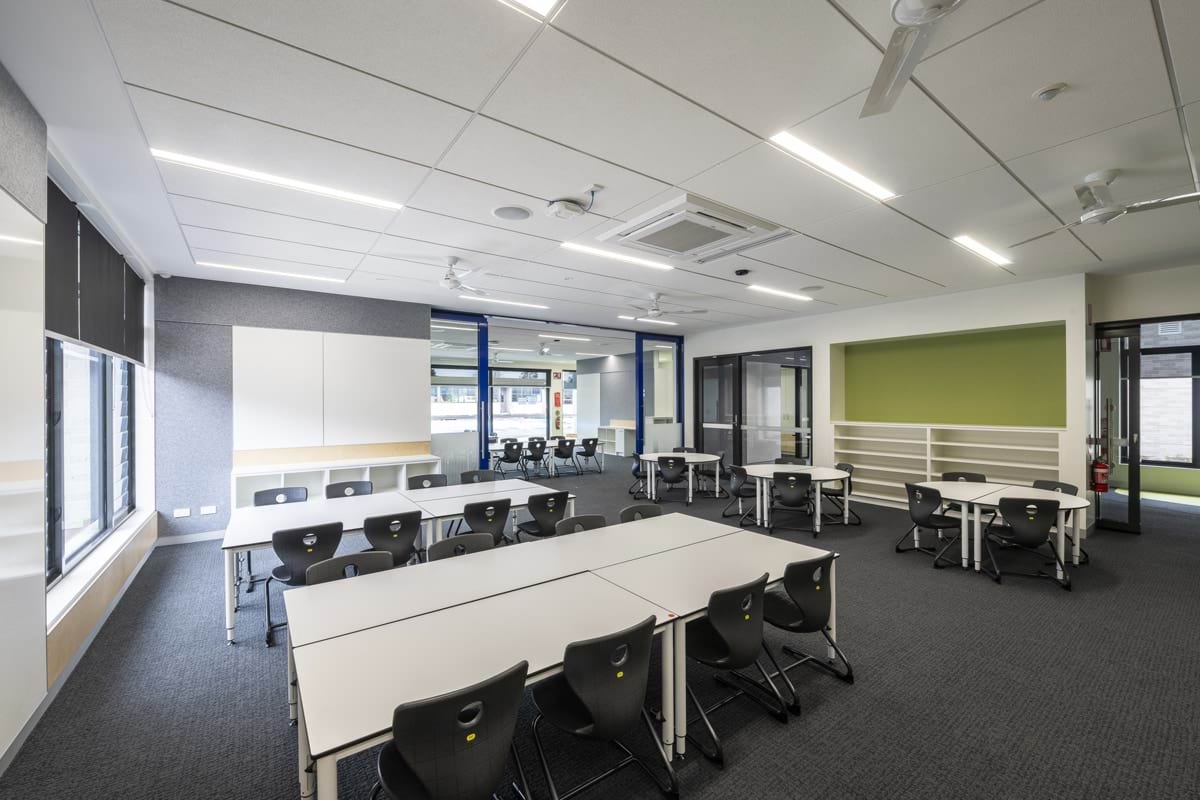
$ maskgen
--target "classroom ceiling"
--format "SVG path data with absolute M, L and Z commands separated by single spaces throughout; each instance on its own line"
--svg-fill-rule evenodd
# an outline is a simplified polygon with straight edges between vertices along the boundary
M 560 0 L 545 19 L 512 0 L 255 0 L 93 0 L 100 48 L 76 41 L 72 58 L 120 82 L 133 125 L 75 165 L 98 196 L 112 195 L 117 226 L 156 272 L 424 302 L 439 307 L 674 333 L 829 311 L 1084 271 L 1138 270 L 1192 263 L 1200 257 L 1200 208 L 1194 203 L 1060 232 L 1011 251 L 1004 247 L 1079 218 L 1073 185 L 1097 170 L 1119 169 L 1112 195 L 1124 203 L 1194 191 L 1199 187 L 1192 153 L 1200 151 L 1200 14 L 1195 0 L 970 0 L 945 20 L 892 113 L 857 117 L 892 28 L 888 0 Z M 719 260 L 662 271 L 562 248 L 563 242 L 605 247 L 596 237 L 686 191 L 782 226 L 793 235 Z M 897 194 L 879 203 L 788 154 L 768 139 L 785 130 Z M 366 205 L 154 159 L 152 148 L 384 200 Z M 488 298 L 545 307 L 501 306 L 440 286 L 448 256 Z M 1013 261 L 1000 268 L 952 242 L 967 233 Z M 671 326 L 626 319 L 655 292 Z M 590 210 L 570 220 L 544 214 L 548 202 L 571 198 Z M 46 114 L 63 156 L 82 119 L 67 130 Z M 507 222 L 491 213 L 502 205 L 528 208 L 529 219 Z M 1060 81 L 1068 87 L 1050 103 L 1034 99 L 1034 91 Z M 749 283 L 811 296 L 810 302 L 748 290 Z M 0 41 L 32 59 L 37 43 Z
M 492 318 L 488 327 L 489 352 L 493 364 L 509 362 L 571 369 L 578 360 L 599 357 L 632 353 L 636 349 L 633 335 L 623 331 L 575 325 L 565 325 L 510 318 Z M 474 362 L 477 357 L 478 331 L 474 325 L 435 317 L 431 324 L 431 342 L 433 362 L 453 363 L 462 360 Z M 645 347 L 673 349 L 674 345 L 650 341 Z

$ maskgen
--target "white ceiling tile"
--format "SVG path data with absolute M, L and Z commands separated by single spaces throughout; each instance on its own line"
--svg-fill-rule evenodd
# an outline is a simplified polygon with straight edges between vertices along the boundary
M 812 301 L 800 301 L 738 287 L 729 288 L 729 295 L 742 301 L 770 306 L 796 314 L 820 313 L 837 310 L 841 308 L 882 302 L 887 299 L 881 295 L 811 275 L 801 270 L 777 265 L 745 255 L 734 255 L 703 266 L 707 270 L 717 268 L 731 275 L 735 269 L 750 269 L 750 275 L 736 278 L 739 282 L 748 285 L 754 284 L 813 297 Z
M 227 253 L 224 262 L 228 263 L 238 256 L 250 256 L 311 265 L 352 269 L 361 261 L 362 254 L 258 237 L 190 227 L 185 225 L 183 231 L 193 251 L 200 249 Z
M 424 164 L 433 163 L 470 116 L 466 111 L 177 6 L 155 0 L 98 0 L 96 7 L 124 81 Z
M 504 5 L 473 0 L 440 0 L 436 2 L 377 0 L 186 0 L 186 5 L 326 57 L 472 109 L 480 103 L 540 25 L 536 21 Z
M 604 219 L 593 214 L 587 214 L 568 220 L 547 216 L 543 205 L 538 198 L 438 171 L 430 176 L 413 197 L 410 205 L 414 208 L 524 233 L 562 240 L 571 238 L 594 226 Z M 514 222 L 497 218 L 492 213 L 494 207 L 516 205 L 530 208 L 532 214 L 528 219 Z
M 483 109 L 486 114 L 666 182 L 676 183 L 753 144 L 755 138 L 608 58 L 550 28 L 543 33 Z
M 588 200 L 582 189 L 594 184 L 604 187 L 596 196 L 592 210 L 600 214 L 612 216 L 667 189 L 668 185 L 487 118 L 476 117 L 440 164 L 440 169 L 515 190 L 547 201 L 562 198 L 572 198 L 586 205 Z M 534 213 L 540 213 L 541 208 L 533 208 Z
M 249 282 L 269 282 L 270 273 L 289 273 L 327 278 L 344 279 L 350 275 L 351 270 L 251 255 L 240 255 L 235 258 L 226 252 L 193 247 L 192 252 L 196 260 L 267 271 L 258 273 L 196 265 L 188 268 L 187 273 L 215 280 L 233 280 Z M 315 291 L 326 291 L 337 285 L 324 281 L 303 281 L 300 287 Z
M 1092 0 L 1058 0 L 1040 3 L 1009 20 L 921 63 L 916 75 L 948 109 L 1004 160 L 1065 142 L 1168 109 L 1173 105 L 1150 4 L 1134 2 L 1096 2 Z M 1030 97 L 1037 89 L 1060 80 L 1070 87 L 1050 103 L 1039 102 Z
M 942 288 L 931 281 L 800 234 L 746 251 L 745 255 L 749 258 L 806 274 L 811 277 L 811 283 L 842 284 L 890 298 L 920 297 L 934 292 Z
M 755 147 L 715 166 L 683 184 L 684 188 L 772 222 L 794 227 L 814 222 L 874 203 L 872 199 L 819 172 L 768 143 L 761 143 Z
M 175 195 L 204 199 L 241 207 L 266 211 L 356 228 L 383 231 L 395 216 L 395 211 L 362 205 L 313 194 L 269 185 L 167 163 L 160 163 L 159 168 L 166 190 Z
M 408 207 L 403 210 L 388 229 L 388 234 L 465 250 L 517 258 L 526 257 L 556 246 L 557 242 L 540 237 L 508 230 L 491 225 L 478 223 Z
M 130 87 L 129 92 L 150 147 L 161 149 L 400 203 L 404 201 L 428 171 L 425 167 L 235 115 L 160 94 Z
M 1200 49 L 1196 45 L 1200 38 L 1200 4 L 1193 0 L 1159 0 L 1183 105 L 1200 100 Z
M 926 57 L 963 40 L 1043 0 L 984 0 L 984 2 L 966 2 L 937 24 L 926 52 Z M 879 0 L 839 0 L 843 8 L 885 48 L 896 25 L 890 14 L 890 3 Z
M 341 226 L 186 197 L 174 196 L 172 200 L 176 215 L 181 224 L 338 249 L 366 253 L 380 236 L 377 232 Z
M 434 266 L 444 274 L 448 266 L 447 259 L 453 257 L 459 259 L 455 269 L 459 272 L 479 269 L 494 268 L 498 265 L 514 262 L 513 260 L 492 254 L 487 254 L 437 243 L 432 243 L 413 239 L 384 235 L 370 252 L 372 256 Z
M 765 138 L 834 104 L 869 85 L 878 63 L 878 53 L 829 3 L 770 0 L 759 2 L 731 2 L 724 0 L 571 0 L 555 19 L 555 25 Z
M 962 174 L 993 165 L 995 160 L 921 91 L 905 91 L 889 113 L 862 119 L 858 117 L 866 95 L 861 93 L 791 129 L 792 134 L 849 166 L 879 184 L 898 194 L 941 182 Z
M 418 259 L 412 260 L 401 260 L 372 254 L 364 257 L 358 269 L 359 272 L 367 272 L 382 276 L 410 278 L 430 282 L 436 284 L 446 273 L 446 266 Z

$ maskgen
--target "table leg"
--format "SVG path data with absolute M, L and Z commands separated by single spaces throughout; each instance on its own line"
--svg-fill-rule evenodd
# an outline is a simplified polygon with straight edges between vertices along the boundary
M 290 635 L 287 639 L 287 689 L 289 712 L 289 722 L 294 724 L 297 720 L 297 698 L 294 653 Z
M 836 568 L 836 558 L 830 564 L 828 580 L 828 586 L 830 594 L 830 609 L 829 613 L 828 630 L 831 638 L 835 643 L 837 640 L 836 611 L 836 590 L 837 588 L 835 576 Z M 837 657 L 836 650 L 831 646 L 827 646 L 827 656 L 830 662 L 834 662 Z
M 688 480 L 687 489 L 687 505 L 692 504 L 693 494 L 694 469 L 690 465 L 687 470 L 687 476 Z
M 668 758 L 672 758 L 675 732 L 675 710 L 674 655 L 674 623 L 665 626 L 661 634 L 661 640 L 662 718 L 662 744 L 667 753 Z M 686 715 L 686 705 L 680 708 L 680 713 Z
M 1079 566 L 1081 555 L 1081 541 L 1083 530 L 1083 526 L 1081 521 L 1082 513 L 1082 509 L 1075 509 L 1073 516 L 1073 533 L 1072 562 L 1074 566 Z
M 969 529 L 970 507 L 966 502 L 960 503 L 961 515 L 960 524 L 961 522 L 960 539 L 961 565 L 963 569 L 968 569 L 970 565 L 970 533 Z
M 981 572 L 981 567 L 982 535 L 981 507 L 977 504 L 973 505 L 974 541 L 974 568 L 976 572 Z
M 821 529 L 822 505 L 822 498 L 821 485 L 819 482 L 815 484 L 815 498 L 814 503 L 815 507 L 814 522 L 814 532 L 819 533 Z
M 334 754 L 317 759 L 316 766 L 317 800 L 336 800 L 338 791 L 337 770 L 338 759 Z
M 1064 571 L 1061 564 L 1066 559 L 1065 550 L 1065 511 L 1061 509 L 1057 512 L 1056 529 L 1056 544 L 1058 559 L 1056 559 L 1056 573 L 1057 579 L 1061 582 L 1064 577 Z
M 305 716 L 304 717 L 302 701 L 298 696 L 297 700 L 298 716 L 297 724 L 298 734 L 298 770 L 300 790 L 300 795 L 303 800 L 307 800 L 312 797 L 315 789 L 312 778 L 311 763 Z
M 225 623 L 227 644 L 232 645 L 234 641 L 235 618 L 236 608 L 236 567 L 237 553 L 233 550 L 224 550 Z
M 573 498 L 568 500 L 568 507 L 567 514 L 570 516 L 575 516 L 575 501 Z
M 850 504 L 849 479 L 843 481 L 843 524 L 847 526 L 849 525 L 850 511 Z
M 675 755 L 681 758 L 686 755 L 687 714 L 686 669 L 686 623 L 681 620 L 677 620 L 673 623 L 674 631 L 674 692 L 676 713 L 675 718 Z

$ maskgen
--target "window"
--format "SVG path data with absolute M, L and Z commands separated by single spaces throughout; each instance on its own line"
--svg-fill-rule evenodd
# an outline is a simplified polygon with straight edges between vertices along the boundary
M 1141 363 L 1140 399 L 1141 403 L 1141 454 L 1143 463 L 1167 466 L 1198 467 L 1194 444 L 1197 424 L 1197 385 L 1200 381 L 1200 347 L 1149 350 L 1143 351 Z
M 430 401 L 431 405 L 431 430 L 432 434 L 472 432 L 478 431 L 478 391 L 477 372 L 475 368 L 435 365 L 431 369 Z
M 562 400 L 563 432 L 565 436 L 574 437 L 578 435 L 576 394 L 577 382 L 577 371 L 563 371 L 563 396 Z
M 549 435 L 549 372 L 545 370 L 491 370 L 491 432 L 496 438 L 540 436 L 545 437 Z
M 49 491 L 49 534 L 47 541 L 47 580 L 52 583 L 68 571 L 129 516 L 134 506 L 133 479 L 133 370 L 129 362 L 76 345 L 47 339 L 47 401 L 48 405 L 47 480 Z

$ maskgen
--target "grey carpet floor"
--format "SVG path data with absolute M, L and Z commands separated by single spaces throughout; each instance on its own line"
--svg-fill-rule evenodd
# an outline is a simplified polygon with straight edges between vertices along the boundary
M 1087 543 L 1093 563 L 1073 571 L 1074 591 L 1065 593 L 1050 581 L 1010 578 L 1002 584 L 956 569 L 934 571 L 923 555 L 895 555 L 892 546 L 906 522 L 901 511 L 862 505 L 862 527 L 827 527 L 818 544 L 839 550 L 839 639 L 855 667 L 857 682 L 848 686 L 808 669 L 795 671 L 804 714 L 783 726 L 741 699 L 713 715 L 727 746 L 728 766 L 722 771 L 698 757 L 680 767 L 683 795 L 692 798 L 1155 798 L 1200 798 L 1200 515 L 1147 507 L 1142 537 L 1099 531 Z M 223 644 L 221 557 L 217 541 L 157 548 L 0 783 L 0 798 L 297 798 L 295 731 L 286 725 L 285 650 L 261 644 L 263 596 L 259 590 L 246 599 L 239 621 L 239 645 Z M 609 472 L 546 482 L 578 493 L 577 512 L 615 514 L 627 502 L 628 472 L 612 457 Z M 547 737 L 560 788 L 571 785 L 616 754 L 551 732 Z M 373 779 L 373 752 L 342 762 L 338 782 L 342 798 L 365 798 Z M 643 775 L 629 769 L 587 795 L 632 798 L 661 796 Z M 529 734 L 531 704 L 527 702 L 517 737 L 536 794 L 546 797 Z M 724 503 L 704 498 L 689 508 L 670 502 L 669 509 L 715 519 Z M 705 670 L 693 666 L 688 675 L 704 698 L 721 692 Z M 638 735 L 629 744 L 648 754 L 649 740 Z M 257 571 L 271 566 L 265 553 L 255 564 Z M 344 549 L 362 547 L 357 537 L 349 537 Z M 802 542 L 811 534 L 778 533 Z

